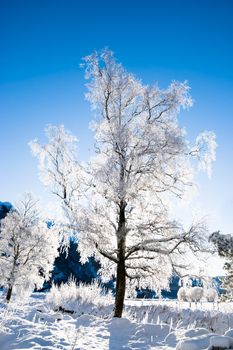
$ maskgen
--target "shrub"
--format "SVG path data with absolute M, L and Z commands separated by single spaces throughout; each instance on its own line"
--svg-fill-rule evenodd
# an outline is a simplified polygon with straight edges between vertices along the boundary
M 46 301 L 49 307 L 55 310 L 70 312 L 75 312 L 80 314 L 85 313 L 90 313 L 104 307 L 111 305 L 113 302 L 111 294 L 107 292 L 107 290 L 101 286 L 99 282 L 95 280 L 90 284 L 86 284 L 81 282 L 77 284 L 75 280 L 71 278 L 67 283 L 63 283 L 59 286 L 53 284 L 49 292 L 46 297 Z

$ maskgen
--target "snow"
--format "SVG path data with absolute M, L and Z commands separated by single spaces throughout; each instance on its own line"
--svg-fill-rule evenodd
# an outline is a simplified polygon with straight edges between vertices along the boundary
M 233 329 L 230 329 L 223 335 L 231 337 L 232 339 L 233 337 Z
M 204 335 L 209 333 L 209 331 L 205 328 L 201 328 L 197 329 L 191 329 L 187 330 L 184 334 L 184 336 L 190 338 Z
M 199 350 L 208 348 L 210 341 L 215 334 L 211 333 L 210 334 L 204 335 L 198 337 L 181 340 L 177 345 L 176 348 L 176 350 Z
M 230 348 L 232 343 L 233 343 L 233 338 L 232 338 L 225 336 L 214 336 L 210 338 L 210 347 L 220 347 L 228 349 Z
M 27 303 L 19 305 L 15 299 L 8 306 L 2 301 L 0 305 L 0 350 L 14 350 L 23 349 L 42 350 L 58 349 L 67 350 L 103 350 L 107 349 L 114 350 L 173 350 L 195 350 L 210 349 L 210 344 L 217 346 L 223 345 L 232 346 L 233 342 L 233 317 L 232 313 L 233 303 L 223 303 L 219 305 L 219 310 L 211 310 L 211 303 L 205 303 L 199 308 L 188 309 L 188 302 L 181 305 L 175 301 L 127 300 L 123 319 L 112 318 L 112 305 L 101 306 L 101 312 L 95 308 L 82 308 L 83 315 L 77 312 L 72 315 L 52 310 L 46 300 L 47 293 L 34 293 Z M 224 322 L 228 318 L 228 325 Z
M 43 304 L 44 300 L 31 298 L 30 304 L 30 308 L 19 308 L 15 310 L 15 314 L 6 321 L 7 332 L 0 333 L 0 350 L 37 349 L 81 349 L 85 350 L 90 349 L 109 349 L 113 350 L 126 349 L 148 349 L 161 344 L 161 348 L 166 349 L 167 347 L 162 344 L 164 340 L 170 332 L 170 327 L 166 326 L 149 324 L 139 324 L 126 318 L 119 319 L 115 319 L 110 316 L 100 317 L 92 315 L 82 315 L 76 318 L 62 313 L 49 311 Z

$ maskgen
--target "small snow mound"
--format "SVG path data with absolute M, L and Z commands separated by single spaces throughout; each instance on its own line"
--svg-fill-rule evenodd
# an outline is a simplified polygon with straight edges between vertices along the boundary
M 143 325 L 139 325 L 136 332 L 137 337 L 142 338 L 153 338 L 153 341 L 161 342 L 164 341 L 172 330 L 170 326 L 166 325 L 148 324 L 141 324 Z
M 171 330 L 171 327 L 169 325 L 165 325 L 149 324 L 150 323 L 142 325 L 142 327 L 144 330 L 146 334 L 148 334 L 153 335 L 158 334 L 163 337 L 167 336 Z
M 229 329 L 229 330 L 225 332 L 224 336 L 227 336 L 233 338 L 233 329 Z
M 114 327 L 117 326 L 122 327 L 126 327 L 131 323 L 129 319 L 122 317 L 123 318 L 114 317 L 111 322 Z
M 175 333 L 176 332 L 172 332 L 168 334 L 164 340 L 164 343 L 168 344 L 172 347 L 176 347 L 175 346 L 177 342 L 177 337 Z
M 178 344 L 177 343 L 176 350 L 198 350 L 205 349 L 209 347 L 210 339 L 211 338 L 217 334 L 211 333 L 208 334 L 205 334 L 201 336 L 193 338 L 185 339 L 181 340 Z
M 190 338 L 197 337 L 207 334 L 211 333 L 205 328 L 197 328 L 195 329 L 190 329 L 184 333 L 184 336 Z
M 78 326 L 82 325 L 83 326 L 87 326 L 91 323 L 96 321 L 97 317 L 93 315 L 85 314 L 84 314 L 80 316 L 76 319 L 76 325 Z
M 177 350 L 200 350 L 199 344 L 193 340 L 189 340 L 191 339 L 187 340 L 181 341 L 177 344 L 176 349 Z
M 225 336 L 214 336 L 210 338 L 210 348 L 212 349 L 214 347 L 219 347 L 225 349 L 230 349 L 231 347 L 231 340 L 233 340 L 229 337 Z

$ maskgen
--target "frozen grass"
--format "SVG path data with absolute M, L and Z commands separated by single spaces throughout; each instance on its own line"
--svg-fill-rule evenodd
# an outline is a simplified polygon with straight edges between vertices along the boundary
M 8 333 L 9 329 L 8 329 L 7 325 L 12 318 L 14 312 L 10 311 L 2 305 L 0 305 L 0 334 L 3 333 Z
M 106 289 L 102 288 L 98 281 L 94 281 L 90 284 L 86 284 L 82 283 L 76 284 L 75 280 L 71 280 L 66 283 L 59 286 L 53 284 L 52 287 L 46 297 L 46 302 L 50 309 L 70 312 L 74 312 L 80 315 L 84 313 L 92 313 L 96 314 L 97 312 L 113 305 L 113 299 L 111 294 L 106 291 Z
M 188 307 L 189 303 L 179 303 L 167 301 L 156 302 L 150 301 L 141 302 L 137 301 L 130 301 L 126 303 L 126 308 L 125 308 L 129 318 L 133 319 L 139 323 L 166 324 L 180 329 L 182 328 L 186 329 L 193 328 L 207 328 L 210 332 L 214 332 L 220 334 L 224 334 L 229 329 L 233 328 L 233 307 L 232 303 L 221 303 L 214 311 L 212 303 L 204 303 L 196 308 L 193 304 L 191 309 Z
M 13 297 L 10 303 L 7 303 L 5 299 L 5 295 L 2 290 L 0 293 L 0 334 L 3 333 L 9 333 L 10 331 L 9 325 L 13 323 L 15 323 L 16 319 L 15 316 L 17 313 L 17 311 L 25 309 L 25 305 L 29 298 L 29 293 L 25 293 L 21 295 L 21 300 L 19 296 L 15 297 L 16 296 Z

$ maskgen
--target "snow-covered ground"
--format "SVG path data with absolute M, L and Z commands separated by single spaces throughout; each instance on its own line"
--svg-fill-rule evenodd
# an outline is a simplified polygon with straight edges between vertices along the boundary
M 233 346 L 233 332 L 228 333 L 228 337 L 212 338 L 216 334 L 223 335 L 228 329 L 233 328 L 233 307 L 231 303 L 220 304 L 216 311 L 211 303 L 206 303 L 196 309 L 193 304 L 190 310 L 187 303 L 179 304 L 175 301 L 165 301 L 127 300 L 123 319 L 112 319 L 112 305 L 102 308 L 100 314 L 95 310 L 96 315 L 89 309 L 86 314 L 84 309 L 81 315 L 73 314 L 67 314 L 51 310 L 46 303 L 44 293 L 34 293 L 27 303 L 20 305 L 13 302 L 6 308 L 4 301 L 0 305 L 0 350 L 30 349 L 37 350 L 59 349 L 70 350 L 103 350 L 107 349 L 114 350 L 137 350 L 171 349 L 184 350 L 208 349 L 210 341 L 214 344 L 224 343 Z

